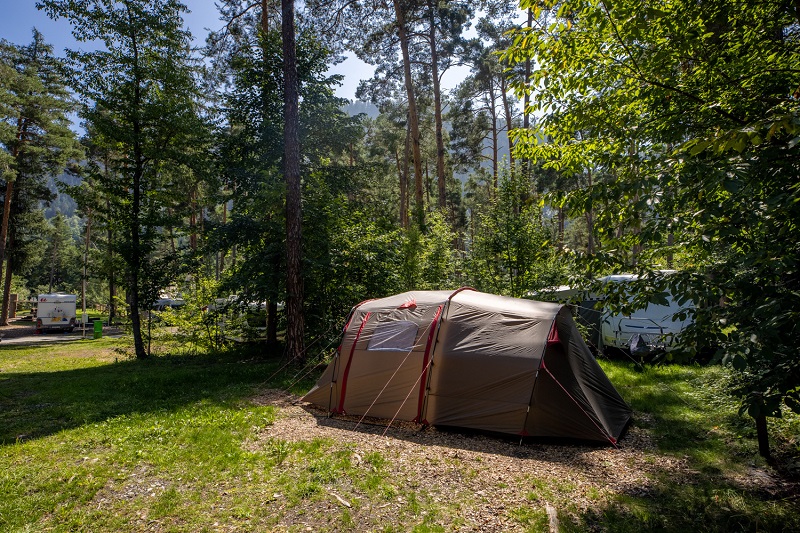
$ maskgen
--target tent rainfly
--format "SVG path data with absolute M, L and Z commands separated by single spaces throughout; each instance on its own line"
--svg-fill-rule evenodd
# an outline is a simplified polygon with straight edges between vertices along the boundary
M 616 443 L 631 417 L 631 411 L 593 357 L 582 338 L 568 309 L 562 305 L 493 295 L 466 288 L 455 291 L 414 291 L 361 303 L 351 311 L 338 352 L 317 383 L 303 399 L 336 414 L 363 415 L 435 425 L 461 427 L 525 436 L 568 438 Z

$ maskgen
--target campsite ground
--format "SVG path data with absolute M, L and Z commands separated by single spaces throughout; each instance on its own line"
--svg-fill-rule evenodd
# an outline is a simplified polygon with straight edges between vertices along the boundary
M 212 356 L 160 356 L 147 361 L 130 360 L 122 340 L 106 339 L 30 347 L 0 346 L 0 530 L 109 531 L 549 531 L 555 518 L 561 531 L 800 531 L 800 495 L 793 475 L 800 423 L 795 416 L 771 423 L 772 443 L 778 449 L 778 471 L 759 458 L 750 421 L 737 415 L 735 402 L 723 392 L 727 375 L 723 368 L 669 366 L 640 369 L 622 362 L 603 361 L 602 366 L 634 411 L 633 425 L 616 448 L 575 443 L 531 442 L 396 423 L 386 430 L 386 421 L 328 418 L 316 408 L 295 401 L 322 369 L 284 367 L 284 362 L 243 352 Z
M 0 346 L 19 345 L 51 344 L 59 342 L 67 342 L 93 336 L 92 324 L 89 323 L 85 332 L 79 327 L 70 332 L 63 330 L 50 330 L 38 331 L 33 320 L 29 318 L 9 319 L 9 325 L 0 329 Z M 122 334 L 121 328 L 104 326 L 103 331 L 104 336 L 118 336 Z

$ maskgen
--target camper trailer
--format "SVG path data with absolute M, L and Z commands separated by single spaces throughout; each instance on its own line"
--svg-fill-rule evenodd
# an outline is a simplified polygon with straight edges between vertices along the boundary
M 37 330 L 50 329 L 60 329 L 71 331 L 75 328 L 77 322 L 76 311 L 77 295 L 55 293 L 57 294 L 42 294 L 38 295 L 37 303 L 36 326 Z
M 612 312 L 604 302 L 605 295 L 567 286 L 561 286 L 540 294 L 540 298 L 565 303 L 569 303 L 574 307 L 577 320 L 588 329 L 588 341 L 598 352 L 610 348 L 629 352 L 632 348 L 632 341 L 641 352 L 669 351 L 675 346 L 677 337 L 693 320 L 687 315 L 682 321 L 675 318 L 683 310 L 693 307 L 691 300 L 680 306 L 673 295 L 666 295 L 666 305 L 650 304 L 635 310 L 629 315 Z M 600 277 L 598 282 L 627 285 L 639 278 L 633 274 L 618 274 Z M 629 301 L 633 299 L 633 294 L 626 290 Z M 661 274 L 668 275 L 673 271 L 661 271 Z
M 677 336 L 691 323 L 692 319 L 688 316 L 682 320 L 675 318 L 682 310 L 693 306 L 691 300 L 681 307 L 672 295 L 666 295 L 666 305 L 649 303 L 645 307 L 637 309 L 629 315 L 615 314 L 606 309 L 601 318 L 600 335 L 602 346 L 629 351 L 633 349 L 632 344 L 638 344 L 647 351 L 660 350 L 669 350 L 673 348 Z M 636 275 L 615 275 L 602 278 L 605 282 L 627 283 L 637 279 Z

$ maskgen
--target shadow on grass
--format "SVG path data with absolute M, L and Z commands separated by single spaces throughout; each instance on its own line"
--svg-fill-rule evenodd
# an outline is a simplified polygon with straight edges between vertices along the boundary
M 787 490 L 777 493 L 760 490 L 746 490 L 701 475 L 687 483 L 671 483 L 665 480 L 654 487 L 631 490 L 617 495 L 610 501 L 575 516 L 568 517 L 561 531 L 602 531 L 624 533 L 635 533 L 649 531 L 684 533 L 695 531 L 727 533 L 752 531 L 795 532 L 800 528 L 800 510 L 797 504 L 797 495 Z
M 246 398 L 263 386 L 287 388 L 291 385 L 297 369 L 278 357 L 266 357 L 253 348 L 219 355 L 154 357 L 144 360 L 125 360 L 88 368 L 50 372 L 0 373 L 0 445 L 40 438 L 65 430 L 127 414 L 171 410 L 202 400 L 221 403 L 231 403 Z M 264 383 L 273 375 L 271 383 Z
M 731 453 L 731 443 L 712 430 L 716 424 L 727 421 L 735 409 L 721 407 L 690 394 L 697 388 L 686 386 L 687 381 L 698 379 L 699 373 L 687 368 L 637 373 L 619 364 L 607 367 L 613 382 L 636 411 L 634 426 L 645 426 L 655 435 L 662 451 L 674 455 L 690 453 L 695 457 L 676 479 L 669 467 L 653 465 L 647 472 L 647 482 L 615 483 L 609 498 L 586 511 L 572 514 L 569 499 L 575 487 L 558 489 L 562 501 L 556 503 L 568 513 L 562 519 L 563 531 L 800 531 L 797 504 L 788 487 L 782 492 L 770 492 L 759 487 L 734 483 L 705 465 L 701 456 Z M 118 362 L 95 367 L 54 372 L 0 373 L 0 444 L 10 445 L 19 439 L 41 438 L 61 431 L 123 415 L 173 410 L 201 401 L 230 405 L 249 399 L 267 389 L 300 391 L 310 385 L 325 366 L 301 368 L 285 367 L 284 359 L 264 357 L 254 350 L 211 356 L 176 356 Z M 555 445 L 532 441 L 520 446 L 518 440 L 462 431 L 420 430 L 413 423 L 389 427 L 387 435 L 423 446 L 442 446 L 458 450 L 470 450 L 519 458 L 521 473 L 537 476 L 533 461 L 561 463 L 590 480 L 603 476 L 614 478 L 617 463 L 607 466 L 588 455 L 598 453 L 613 455 L 634 451 L 643 455 L 653 453 L 637 429 L 621 440 L 620 451 L 583 444 Z M 324 412 L 306 407 L 320 426 L 379 435 L 385 431 L 385 425 L 365 424 L 355 427 L 358 420 L 327 418 Z

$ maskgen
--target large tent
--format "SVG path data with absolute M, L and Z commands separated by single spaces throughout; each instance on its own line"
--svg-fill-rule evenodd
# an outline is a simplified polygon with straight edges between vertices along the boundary
M 470 289 L 451 291 L 414 291 L 361 303 L 350 314 L 338 353 L 304 400 L 336 414 L 362 415 L 434 425 L 464 427 L 523 436 L 572 438 L 616 443 L 632 413 L 588 350 L 568 309 L 561 305 L 487 294 Z

